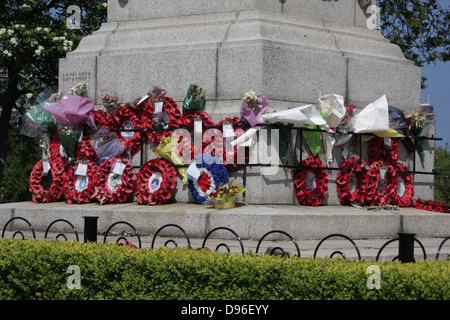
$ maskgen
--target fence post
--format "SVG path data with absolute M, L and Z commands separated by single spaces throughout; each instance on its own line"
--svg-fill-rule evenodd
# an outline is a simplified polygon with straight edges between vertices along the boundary
M 399 237 L 399 254 L 398 256 L 400 261 L 403 263 L 415 262 L 414 255 L 414 240 L 415 234 L 411 233 L 398 233 Z
M 84 243 L 89 242 L 97 242 L 97 223 L 98 217 L 86 216 L 84 216 Z

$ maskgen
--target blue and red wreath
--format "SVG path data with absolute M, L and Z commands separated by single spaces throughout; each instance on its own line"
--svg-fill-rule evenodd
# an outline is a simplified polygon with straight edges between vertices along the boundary
M 196 165 L 200 172 L 200 175 L 198 179 L 194 179 L 189 176 L 188 179 L 188 185 L 190 193 L 194 198 L 197 203 L 202 204 L 206 202 L 208 195 L 216 190 L 216 188 L 223 184 L 229 183 L 229 177 L 228 172 L 226 168 L 221 161 L 217 158 L 208 154 L 203 154 L 196 158 L 195 161 Z

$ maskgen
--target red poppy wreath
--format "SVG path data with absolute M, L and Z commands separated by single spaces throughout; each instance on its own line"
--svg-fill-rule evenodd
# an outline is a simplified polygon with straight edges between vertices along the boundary
M 177 172 L 175 167 L 170 161 L 159 158 L 148 161 L 144 164 L 137 175 L 137 182 L 135 188 L 135 193 L 138 204 L 153 205 L 160 205 L 166 203 L 171 197 L 176 186 L 177 178 Z
M 445 203 L 435 202 L 431 200 L 425 200 L 419 199 L 413 202 L 413 207 L 417 209 L 430 211 L 446 213 L 450 213 L 450 205 Z
M 116 113 L 117 117 L 115 126 L 113 128 L 117 131 L 117 135 L 123 144 L 125 151 L 129 151 L 132 156 L 139 152 L 141 147 L 142 141 L 142 137 L 144 133 L 140 130 L 144 128 L 142 118 L 137 116 L 129 105 L 124 106 L 120 106 Z
M 92 161 L 77 161 L 72 167 L 67 170 L 67 173 L 65 187 L 65 196 L 67 204 L 76 204 L 89 203 L 95 199 L 94 194 L 94 189 L 97 184 L 99 168 L 98 164 Z
M 367 205 L 374 206 L 378 206 L 387 204 L 391 203 L 397 191 L 396 184 L 396 172 L 393 166 L 390 165 L 383 161 L 379 161 L 372 163 L 367 173 L 369 177 L 366 181 L 364 192 L 364 200 Z
M 242 164 L 248 163 L 249 157 L 249 149 L 244 147 L 238 146 L 237 145 L 233 147 L 229 145 L 227 140 L 228 139 L 224 138 L 223 153 L 224 156 L 223 161 L 227 168 L 229 172 L 237 171 L 242 168 Z M 241 119 L 237 117 L 232 118 L 225 118 L 224 120 L 220 120 L 219 125 L 223 128 L 224 123 L 229 122 L 233 127 L 234 132 L 235 136 L 234 139 L 236 139 L 240 136 L 245 133 L 243 123 Z M 230 149 L 232 152 L 228 153 Z
M 407 207 L 411 206 L 413 202 L 414 190 L 414 185 L 412 175 L 408 171 L 407 167 L 405 165 L 398 163 L 396 167 L 396 193 L 393 198 L 392 202 L 400 207 Z
M 397 163 L 399 155 L 399 147 L 397 139 L 390 137 L 391 143 L 390 147 L 384 147 L 384 138 L 377 137 L 373 137 L 368 143 L 368 154 L 369 164 L 382 160 L 389 164 L 394 165 Z
M 361 204 L 363 201 L 363 192 L 362 186 L 367 179 L 365 171 L 365 164 L 363 160 L 356 158 L 348 158 L 342 163 L 341 168 L 337 175 L 337 193 L 339 200 L 342 205 L 352 205 L 352 203 L 356 203 Z
M 151 142 L 157 145 L 160 141 L 161 137 L 168 134 L 170 135 L 172 130 L 183 126 L 182 116 L 179 105 L 176 104 L 173 98 L 160 94 L 149 99 L 143 111 L 142 116 L 146 124 L 147 129 L 151 124 L 151 129 L 147 131 L 147 135 Z
M 64 164 L 61 158 L 52 158 L 50 157 L 46 160 L 49 162 L 44 164 L 45 161 L 39 160 L 35 165 L 30 175 L 29 184 L 29 190 L 32 196 L 32 201 L 35 203 L 48 203 L 58 201 L 61 197 L 64 191 L 65 185 L 66 173 L 64 168 Z M 44 165 L 46 166 L 46 170 L 44 170 Z
M 295 176 L 294 180 L 295 194 L 299 204 L 310 206 L 319 206 L 323 201 L 328 191 L 328 173 L 319 158 L 310 155 L 307 159 L 303 160 Z
M 94 195 L 101 204 L 117 204 L 126 202 L 132 195 L 136 178 L 132 164 L 127 158 L 115 157 L 109 159 L 102 164 L 99 169 L 99 173 L 97 185 L 95 187 Z

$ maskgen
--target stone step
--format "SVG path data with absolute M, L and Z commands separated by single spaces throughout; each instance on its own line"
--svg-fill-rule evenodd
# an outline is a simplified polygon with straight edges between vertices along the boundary
M 157 206 L 149 206 L 139 205 L 135 202 L 115 205 L 102 205 L 96 204 L 70 205 L 64 202 L 35 204 L 31 202 L 22 202 L 18 203 L 0 204 L 0 226 L 2 230 L 11 218 L 18 217 L 26 219 L 33 227 L 35 231 L 46 231 L 50 224 L 57 219 L 66 219 L 78 230 L 84 231 L 85 216 L 97 216 L 98 232 L 104 232 L 113 224 L 120 221 L 129 223 L 142 235 L 153 235 L 162 227 L 168 224 L 173 224 L 179 227 L 167 228 L 161 232 L 161 236 L 173 236 L 182 235 L 180 228 L 191 238 L 203 238 L 215 228 L 227 228 L 232 230 L 217 230 L 210 238 L 236 238 L 235 233 L 240 239 L 251 240 L 260 240 L 266 233 L 276 230 L 283 232 L 269 235 L 272 240 L 286 240 L 285 233 L 297 240 L 320 240 L 331 234 L 342 234 L 352 239 L 385 239 L 396 238 L 399 232 L 414 233 L 419 238 L 441 238 L 450 236 L 450 215 L 411 208 L 401 208 L 397 211 L 371 211 L 352 207 L 335 206 L 308 207 L 297 205 L 236 205 L 234 209 L 221 210 L 209 205 L 201 205 L 189 203 L 174 203 Z M 29 229 L 26 222 L 16 219 L 9 224 L 8 229 Z M 52 233 L 67 230 L 68 223 L 55 223 L 51 228 Z

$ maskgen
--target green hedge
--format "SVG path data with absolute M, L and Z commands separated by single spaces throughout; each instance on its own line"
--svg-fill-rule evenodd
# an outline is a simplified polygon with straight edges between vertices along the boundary
M 130 299 L 231 300 L 324 299 L 355 299 L 359 300 L 374 299 L 402 300 L 413 299 L 450 300 L 450 261 L 425 261 L 412 264 L 402 264 L 398 262 L 381 262 L 320 258 L 284 258 L 257 254 L 237 255 L 195 250 L 186 248 L 173 249 L 163 248 L 153 250 L 123 247 L 112 244 L 27 240 L 1 239 L 0 244 L 0 299 L 108 299 Z M 367 268 L 372 265 L 379 266 L 381 273 L 381 289 L 369 289 L 367 285 Z M 81 289 L 69 289 L 66 280 L 74 275 L 66 271 L 71 264 L 80 267 Z

